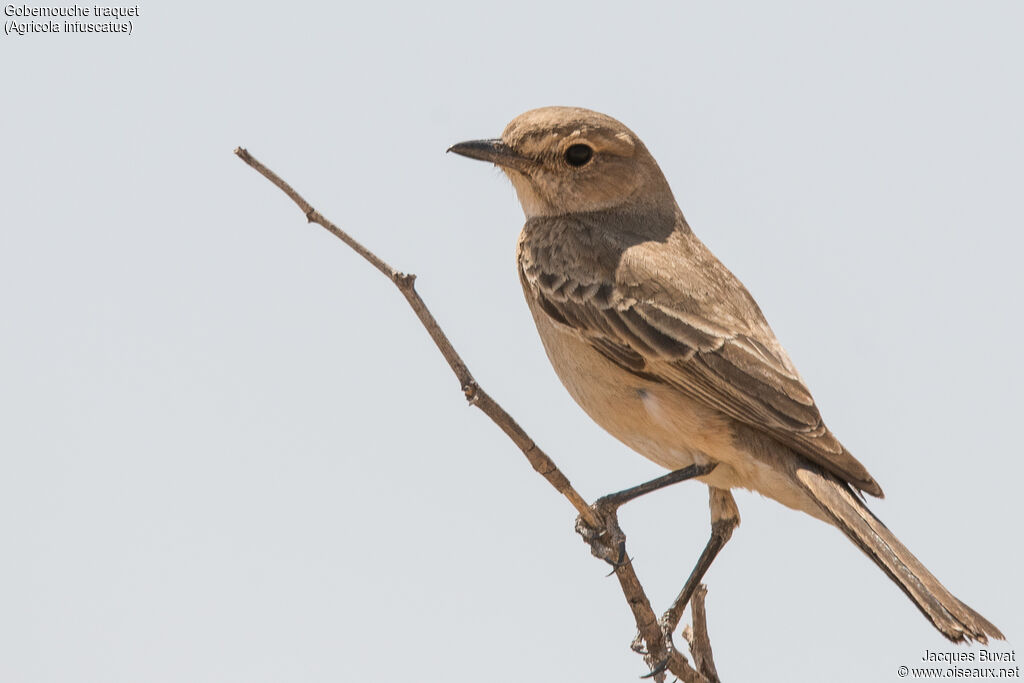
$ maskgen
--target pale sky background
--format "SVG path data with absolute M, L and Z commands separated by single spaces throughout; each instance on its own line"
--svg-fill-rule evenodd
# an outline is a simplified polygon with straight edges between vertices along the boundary
M 628 647 L 635 629 L 616 582 L 573 532 L 574 513 L 487 418 L 466 406 L 451 373 L 394 287 L 231 154 L 240 144 L 281 174 L 321 211 L 400 269 L 418 273 L 420 291 L 483 386 L 511 412 L 590 500 L 662 472 L 600 430 L 573 404 L 548 365 L 521 294 L 512 258 L 522 215 L 509 183 L 492 167 L 443 153 L 454 141 L 495 136 L 520 111 L 551 104 L 584 106 L 614 115 L 636 131 L 660 162 L 695 233 L 748 285 L 812 389 L 831 428 L 881 483 L 889 497 L 870 506 L 953 592 L 1004 630 L 1013 649 L 1024 630 L 1021 572 L 1022 252 L 1024 9 L 1020 2 L 719 3 L 467 2 L 383 3 L 143 3 L 132 35 L 0 35 L 0 320 L 0 680 L 6 682 L 633 681 L 646 669 Z M 743 523 L 707 577 L 709 627 L 723 681 L 898 681 L 897 667 L 917 664 L 924 650 L 954 651 L 885 575 L 836 530 L 747 492 L 737 493 Z M 705 487 L 691 482 L 633 503 L 621 515 L 639 574 L 656 605 L 664 608 L 686 577 L 709 532 Z

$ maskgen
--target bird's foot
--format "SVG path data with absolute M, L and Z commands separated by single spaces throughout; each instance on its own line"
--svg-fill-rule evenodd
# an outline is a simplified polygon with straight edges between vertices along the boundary
M 631 645 L 631 649 L 640 654 L 644 655 L 651 669 L 649 673 L 641 676 L 641 679 L 655 678 L 667 670 L 670 663 L 674 655 L 677 655 L 672 637 L 671 631 L 667 631 L 662 627 L 662 635 L 664 640 L 665 654 L 659 659 L 654 662 L 651 658 L 640 633 L 638 633 Z
M 590 547 L 593 555 L 607 562 L 616 569 L 630 562 L 626 554 L 625 543 L 625 535 L 618 524 L 617 515 L 618 504 L 609 500 L 605 497 L 598 500 L 591 508 L 600 522 L 600 526 L 596 528 L 587 523 L 582 517 L 577 517 L 575 528 L 578 533 Z

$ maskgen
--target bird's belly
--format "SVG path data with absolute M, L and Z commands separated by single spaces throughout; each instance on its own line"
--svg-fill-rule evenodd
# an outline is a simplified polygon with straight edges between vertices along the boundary
M 669 387 L 646 380 L 620 368 L 574 335 L 553 328 L 552 334 L 569 338 L 552 343 L 552 335 L 541 334 L 548 356 L 558 376 L 572 397 L 594 421 L 629 447 L 665 468 L 678 469 L 696 463 L 720 462 L 723 451 L 731 449 L 728 424 L 723 416 L 706 408 Z
M 718 463 L 714 471 L 698 479 L 709 485 L 722 489 L 743 488 L 757 491 L 790 507 L 823 519 L 821 510 L 785 472 L 789 469 L 780 461 L 797 456 L 765 436 L 763 447 L 752 449 L 735 439 L 732 419 L 687 396 L 673 387 L 636 376 L 613 363 L 574 333 L 543 316 L 534 316 L 548 356 L 558 376 L 573 398 L 591 418 L 612 435 L 640 454 L 668 469 L 675 470 L 697 463 Z

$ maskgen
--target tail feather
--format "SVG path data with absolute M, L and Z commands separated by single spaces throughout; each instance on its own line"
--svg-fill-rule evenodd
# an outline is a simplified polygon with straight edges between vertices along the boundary
M 868 509 L 853 493 L 848 486 L 831 475 L 815 469 L 798 467 L 794 474 L 799 484 L 818 504 L 829 518 L 898 585 L 943 635 L 953 642 L 976 641 L 987 643 L 988 637 L 1004 639 L 1002 633 L 986 619 L 952 595 L 900 542 Z

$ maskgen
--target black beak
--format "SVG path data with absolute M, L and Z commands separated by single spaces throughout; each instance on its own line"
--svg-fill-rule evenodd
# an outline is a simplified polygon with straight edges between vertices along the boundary
M 489 140 L 475 140 L 458 143 L 450 147 L 446 152 L 452 152 L 470 158 L 490 162 L 502 167 L 511 168 L 525 173 L 534 165 L 533 161 L 520 155 L 500 139 L 491 139 Z

